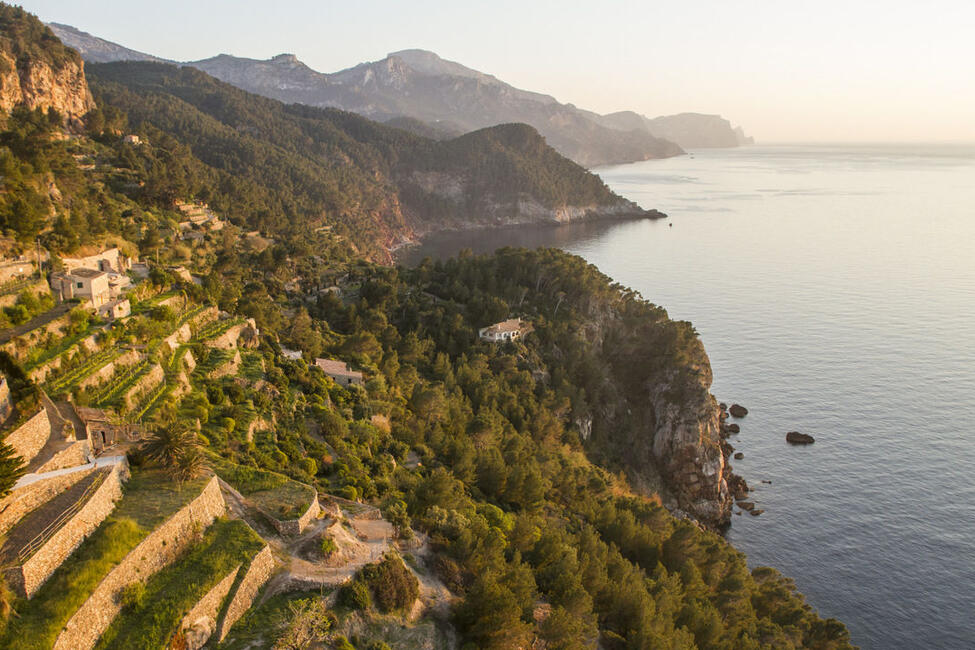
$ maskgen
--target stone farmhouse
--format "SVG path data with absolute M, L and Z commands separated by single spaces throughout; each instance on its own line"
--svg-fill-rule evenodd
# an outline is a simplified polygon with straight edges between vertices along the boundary
M 111 289 L 109 285 L 109 277 L 106 272 L 89 268 L 78 268 L 62 273 L 52 273 L 51 278 L 51 284 L 52 292 L 62 301 L 78 298 L 88 300 L 95 309 L 99 309 L 111 300 Z
M 364 382 L 362 372 L 352 370 L 346 362 L 336 360 L 317 358 L 314 364 L 320 368 L 339 385 L 347 387 L 351 385 L 362 385 Z

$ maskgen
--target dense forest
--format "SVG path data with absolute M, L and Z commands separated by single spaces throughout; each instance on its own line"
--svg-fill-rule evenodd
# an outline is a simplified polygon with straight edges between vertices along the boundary
M 402 268 L 370 262 L 410 217 L 399 208 L 402 170 L 467 169 L 484 180 L 478 191 L 493 195 L 514 187 L 543 201 L 597 203 L 615 200 L 598 178 L 552 153 L 530 127 L 507 125 L 438 143 L 343 112 L 282 105 L 232 88 L 194 70 L 151 64 L 111 64 L 91 69 L 98 106 L 87 118 L 87 131 L 63 138 L 59 115 L 21 109 L 8 116 L 0 137 L 0 229 L 22 247 L 38 239 L 54 255 L 112 242 L 152 263 L 153 271 L 135 303 L 136 317 L 101 327 L 85 318 L 76 335 L 96 332 L 103 347 L 152 344 L 185 318 L 153 300 L 179 294 L 186 305 L 214 305 L 229 316 L 254 318 L 261 338 L 233 376 L 194 373 L 189 390 L 163 398 L 149 425 L 157 432 L 184 433 L 218 471 L 250 478 L 271 471 L 355 502 L 377 506 L 404 543 L 420 537 L 433 551 L 433 576 L 454 598 L 445 621 L 467 648 L 527 648 L 538 638 L 549 648 L 848 648 L 850 638 L 842 622 L 818 617 L 788 579 L 769 567 L 749 570 L 745 557 L 718 535 L 670 514 L 656 497 L 631 490 L 609 425 L 584 433 L 578 422 L 614 401 L 621 410 L 641 396 L 614 393 L 606 373 L 639 387 L 661 374 L 691 375 L 706 356 L 693 328 L 611 280 L 581 259 L 555 250 L 512 250 Z M 263 627 L 280 632 L 279 647 L 357 647 L 330 631 L 350 611 L 401 615 L 418 594 L 415 576 L 401 561 L 386 558 L 365 568 L 340 591 L 332 614 L 320 614 L 308 645 L 288 645 L 309 612 L 327 609 L 321 594 L 303 594 Z M 173 200 L 203 200 L 232 224 L 192 245 L 178 241 Z M 44 624 L 44 615 L 18 599 L 3 620 L 6 645 L 16 647 Z M 520 342 L 497 345 L 478 340 L 477 328 L 514 315 L 530 320 L 534 331 Z M 309 362 L 319 355 L 343 359 L 365 373 L 365 385 L 341 387 Z M 158 580 L 126 601 L 128 619 L 150 626 L 152 596 L 168 587 Z M 221 522 L 200 543 L 213 544 L 222 535 L 243 548 L 256 542 L 248 534 Z M 221 353 L 199 342 L 186 344 L 201 368 L 216 367 Z M 20 367 L 3 359 L 19 393 L 35 394 Z M 140 629 L 114 625 L 103 644 L 124 643 Z M 83 405 L 97 400 L 97 389 L 76 389 L 70 396 Z M 583 332 L 599 327 L 606 347 L 587 345 Z M 170 270 L 177 265 L 189 266 L 200 282 L 185 281 Z M 268 236 L 264 247 L 244 245 L 252 228 Z M 152 463 L 152 451 L 131 453 L 134 468 Z M 262 627 L 260 607 L 240 626 Z M 81 355 L 66 360 L 63 374 L 87 362 Z M 385 648 L 385 641 L 361 639 L 357 648 Z M 122 142 L 121 134 L 138 132 L 143 144 Z M 122 531 L 130 524 L 116 521 L 98 530 Z M 281 347 L 300 350 L 303 358 L 287 358 Z M 43 28 L 31 38 L 49 49 Z M 247 422 L 273 423 L 248 433 Z M 200 548 L 186 562 L 204 560 Z

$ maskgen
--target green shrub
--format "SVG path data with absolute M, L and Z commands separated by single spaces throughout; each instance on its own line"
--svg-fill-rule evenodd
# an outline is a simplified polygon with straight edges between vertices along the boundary
M 135 582 L 123 588 L 119 595 L 118 600 L 119 604 L 124 608 L 131 608 L 139 606 L 143 602 L 146 592 L 145 584 L 142 582 Z
M 327 536 L 322 538 L 320 546 L 323 554 L 326 558 L 330 556 L 338 550 L 338 547 L 334 540 L 331 536 Z
M 362 571 L 363 578 L 369 587 L 376 605 L 380 610 L 386 613 L 397 610 L 403 610 L 411 606 L 419 595 L 419 583 L 417 579 L 404 564 L 400 557 L 395 555 L 386 555 L 380 563 L 364 567 Z
M 371 607 L 372 601 L 369 590 L 365 584 L 358 580 L 354 580 L 343 586 L 339 594 L 339 603 L 348 608 L 354 610 L 365 610 Z

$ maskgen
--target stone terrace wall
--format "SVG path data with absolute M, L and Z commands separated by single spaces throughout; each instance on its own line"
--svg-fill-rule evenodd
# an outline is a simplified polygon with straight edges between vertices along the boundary
M 140 353 L 134 350 L 128 350 L 117 358 L 103 366 L 77 384 L 79 389 L 83 389 L 91 386 L 95 386 L 112 377 L 118 369 L 135 364 L 141 359 Z
M 92 648 L 117 615 L 121 608 L 117 598 L 120 591 L 126 586 L 138 581 L 143 581 L 172 562 L 197 539 L 197 532 L 203 530 L 226 511 L 226 505 L 219 487 L 217 478 L 213 477 L 197 497 L 172 516 L 148 536 L 119 563 L 98 585 L 85 603 L 70 619 L 54 644 L 54 650 L 79 650 Z
M 34 368 L 28 372 L 28 376 L 34 381 L 39 384 L 44 383 L 49 375 L 52 371 L 60 368 L 65 358 L 71 354 L 76 350 L 81 350 L 89 354 L 100 350 L 101 344 L 99 343 L 97 334 L 93 334 L 78 342 L 76 346 L 64 352 L 52 359 Z
M 181 343 L 189 341 L 192 336 L 189 323 L 185 323 L 169 336 L 162 341 L 169 346 L 171 350 L 175 351 Z
M 270 548 L 267 544 L 252 560 L 236 590 L 233 594 L 217 627 L 216 638 L 218 642 L 222 642 L 233 626 L 251 606 L 258 592 L 267 581 L 274 569 L 274 559 Z
M 216 620 L 227 596 L 234 584 L 242 565 L 237 565 L 222 579 L 204 595 L 184 617 L 178 629 L 185 632 L 187 650 L 199 650 L 207 641 L 211 637 L 217 626 Z
M 306 511 L 299 518 L 291 520 L 280 520 L 264 512 L 265 516 L 269 518 L 272 524 L 281 535 L 290 536 L 295 536 L 301 534 L 311 521 L 321 512 L 321 509 L 316 492 L 316 495 Z
M 140 398 L 153 389 L 164 380 L 165 376 L 162 367 L 158 364 L 153 364 L 148 373 L 142 377 L 132 386 L 128 389 L 123 397 L 123 401 L 126 408 L 132 408 L 139 403 Z
M 76 483 L 89 474 L 92 470 L 75 472 L 34 482 L 17 489 L 0 501 L 0 537 L 9 530 L 25 515 L 50 500 Z
M 82 542 L 114 509 L 115 503 L 122 495 L 122 483 L 128 476 L 127 464 L 121 463 L 112 467 L 103 481 L 77 513 L 71 518 L 21 566 L 8 568 L 4 570 L 9 585 L 20 595 L 30 598 L 50 576 Z
M 36 456 L 49 440 L 52 432 L 51 424 L 46 407 L 42 405 L 39 411 L 22 425 L 8 434 L 4 439 L 27 464 Z
M 91 450 L 87 439 L 71 441 L 67 447 L 57 453 L 35 470 L 37 473 L 41 473 L 78 466 L 86 464 Z
M 214 338 L 205 341 L 206 345 L 213 348 L 228 350 L 236 348 L 238 340 L 245 328 L 250 326 L 246 323 L 242 323 L 231 327 L 224 333 Z

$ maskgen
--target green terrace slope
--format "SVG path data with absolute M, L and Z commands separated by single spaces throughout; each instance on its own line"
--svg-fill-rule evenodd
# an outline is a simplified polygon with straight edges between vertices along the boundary
M 333 224 L 362 250 L 381 260 L 380 249 L 414 233 L 518 217 L 518 202 L 525 199 L 551 210 L 568 207 L 608 209 L 631 216 L 645 216 L 646 212 L 611 192 L 597 177 L 553 151 L 531 127 L 503 125 L 444 142 L 427 139 L 338 110 L 290 106 L 236 89 L 193 69 L 144 62 L 92 65 L 88 72 L 100 102 L 127 112 L 130 124 L 148 135 L 150 146 L 167 144 L 169 136 L 189 148 L 202 164 L 188 160 L 179 190 L 182 195 L 206 195 L 213 206 L 250 227 L 276 233 L 305 225 Z M 415 175 L 433 171 L 444 175 L 460 189 L 447 200 L 441 191 Z M 136 155 L 154 156 L 143 147 Z

